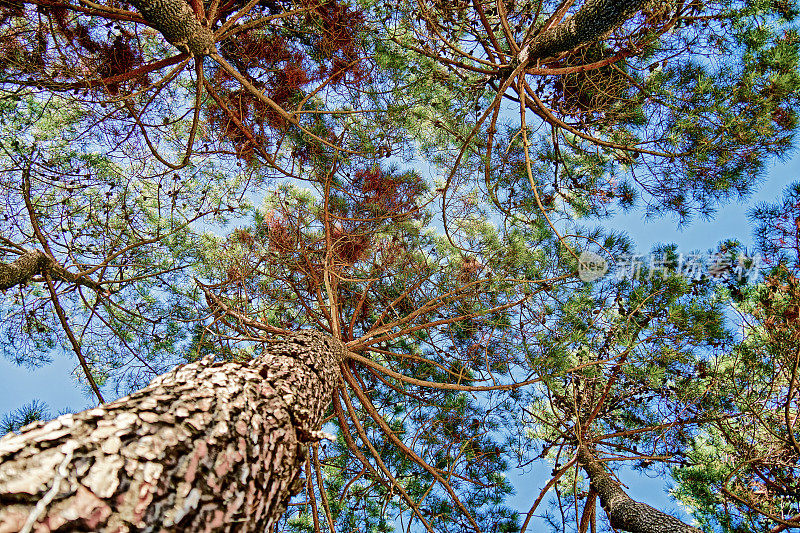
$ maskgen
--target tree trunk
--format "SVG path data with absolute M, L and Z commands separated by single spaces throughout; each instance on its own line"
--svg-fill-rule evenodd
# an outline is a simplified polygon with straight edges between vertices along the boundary
M 619 483 L 612 478 L 601 464 L 584 445 L 578 448 L 578 460 L 589 478 L 592 488 L 600 498 L 601 505 L 609 518 L 611 525 L 616 529 L 634 533 L 702 533 L 699 529 L 690 526 L 672 516 L 662 512 L 646 504 L 638 502 L 632 499 L 624 492 Z
M 39 274 L 46 268 L 50 261 L 49 257 L 41 251 L 36 250 L 24 253 L 12 263 L 0 263 L 0 290 L 5 290 L 20 284 L 24 284 L 30 281 L 34 276 Z
M 568 18 L 554 27 L 544 31 L 533 40 L 528 47 L 520 52 L 520 60 L 525 63 L 554 56 L 582 45 L 599 40 L 604 35 L 618 27 L 646 4 L 650 0 L 587 0 L 574 16 Z
M 215 50 L 213 32 L 199 20 L 189 4 L 184 0 L 131 0 L 131 2 L 149 24 L 163 35 L 165 39 L 179 49 L 192 55 L 200 57 L 207 55 Z
M 0 533 L 23 531 L 45 532 L 54 530 L 87 531 L 266 531 L 284 512 L 289 499 L 303 486 L 299 475 L 307 453 L 307 442 L 320 439 L 319 425 L 340 377 L 338 367 L 345 351 L 339 341 L 307 331 L 266 345 L 262 356 L 247 363 L 214 363 L 209 359 L 185 365 L 155 379 L 147 388 L 119 400 L 75 415 L 68 414 L 46 423 L 35 423 L 0 440 Z

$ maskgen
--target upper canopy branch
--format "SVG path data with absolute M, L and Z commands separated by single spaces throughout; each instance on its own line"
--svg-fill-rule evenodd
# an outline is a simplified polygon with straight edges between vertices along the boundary
M 97 291 L 107 293 L 98 283 L 86 277 L 74 274 L 59 264 L 51 257 L 39 250 L 23 252 L 13 263 L 0 263 L 0 290 L 6 290 L 15 286 L 27 283 L 35 276 L 46 272 L 54 279 L 73 283 L 85 286 Z
M 215 51 L 215 40 L 213 32 L 204 24 L 200 21 L 188 3 L 183 0 L 132 0 L 131 2 L 141 14 L 148 24 L 161 33 L 165 39 L 181 51 L 186 52 L 193 56 L 201 57 Z
M 5 290 L 18 285 L 27 283 L 34 276 L 41 273 L 47 266 L 50 260 L 48 256 L 40 251 L 36 250 L 24 253 L 12 263 L 0 263 L 0 290 Z
M 626 21 L 631 15 L 645 6 L 649 0 L 587 0 L 574 16 L 568 18 L 559 24 L 542 32 L 531 41 L 522 47 L 517 57 L 518 62 L 524 65 L 568 51 L 588 43 L 594 42 Z

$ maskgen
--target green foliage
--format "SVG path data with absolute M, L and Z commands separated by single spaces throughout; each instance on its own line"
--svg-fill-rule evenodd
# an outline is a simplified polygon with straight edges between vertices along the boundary
M 48 101 L 30 95 L 11 104 L 6 99 L 0 120 L 7 143 L 2 146 L 0 191 L 7 209 L 0 220 L 3 260 L 12 261 L 22 250 L 46 247 L 58 263 L 84 273 L 94 288 L 60 280 L 55 287 L 72 328 L 79 333 L 81 350 L 98 385 L 122 392 L 135 390 L 182 359 L 182 344 L 197 313 L 192 288 L 183 271 L 197 260 L 198 237 L 190 228 L 204 218 L 209 220 L 229 204 L 236 180 L 214 182 L 213 168 L 193 168 L 194 173 L 147 174 L 154 168 L 130 160 L 120 164 L 97 150 L 80 126 L 80 111 L 67 100 L 55 98 Z M 37 283 L 8 290 L 2 297 L 2 353 L 18 363 L 35 366 L 47 361 L 54 352 L 74 351 L 56 316 L 46 284 Z
M 589 485 L 579 466 L 567 466 L 580 443 L 604 458 L 609 471 L 623 463 L 655 475 L 673 471 L 678 496 L 707 530 L 762 531 L 797 511 L 797 346 L 800 184 L 789 190 L 783 203 L 754 211 L 760 248 L 770 268 L 760 284 L 741 279 L 740 246 L 725 242 L 715 256 L 724 267 L 712 277 L 685 275 L 673 245 L 654 249 L 664 267 L 625 277 L 580 280 L 580 252 L 600 253 L 611 264 L 634 251 L 624 236 L 578 226 L 635 206 L 688 219 L 751 192 L 772 157 L 786 155 L 797 129 L 799 36 L 794 5 L 783 1 L 651 2 L 597 40 L 523 65 L 522 50 L 581 8 L 534 2 L 299 2 L 215 3 L 215 53 L 180 54 L 140 15 L 85 5 L 16 2 L 0 7 L 0 262 L 8 264 L 32 249 L 45 251 L 57 265 L 0 295 L 0 351 L 15 362 L 33 367 L 70 352 L 81 362 L 83 384 L 114 395 L 129 392 L 176 365 L 210 355 L 229 361 L 248 361 L 271 336 L 309 327 L 340 339 L 350 352 L 325 425 L 337 440 L 311 448 L 305 486 L 281 524 L 284 531 L 425 531 L 516 531 L 523 526 L 506 502 L 513 489 L 505 473 L 519 464 L 552 469 L 549 521 L 556 530 L 581 529 L 580 507 L 591 510 Z M 48 414 L 45 405 L 32 402 L 3 419 L 6 432 Z M 730 327 L 732 310 L 744 317 L 741 338 Z
M 46 421 L 52 418 L 48 407 L 45 403 L 38 400 L 34 400 L 12 412 L 4 414 L 0 426 L 0 436 L 10 432 L 17 432 L 23 427 L 35 421 Z
M 797 184 L 789 187 L 781 203 L 759 206 L 753 213 L 760 253 L 767 264 L 763 279 L 741 287 L 733 285 L 731 289 L 743 334 L 732 348 L 717 355 L 716 383 L 712 393 L 718 412 L 715 422 L 704 427 L 691 442 L 684 467 L 672 472 L 679 483 L 675 493 L 709 529 L 716 523 L 726 532 L 762 531 L 791 520 L 800 512 L 800 501 L 797 497 L 797 483 L 800 454 L 794 421 L 798 411 L 797 377 L 800 346 L 797 317 L 800 306 L 800 291 L 797 279 L 798 263 L 797 189 Z

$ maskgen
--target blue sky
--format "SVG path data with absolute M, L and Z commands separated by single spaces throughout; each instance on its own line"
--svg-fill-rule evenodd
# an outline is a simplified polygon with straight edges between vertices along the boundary
M 711 220 L 696 219 L 686 227 L 679 229 L 674 218 L 662 218 L 644 219 L 640 212 L 631 212 L 616 216 L 612 222 L 613 226 L 627 232 L 641 253 L 647 253 L 655 243 L 678 243 L 678 252 L 686 254 L 695 251 L 705 251 L 716 246 L 719 242 L 731 238 L 736 238 L 750 250 L 753 246 L 752 227 L 747 215 L 752 207 L 762 202 L 774 203 L 783 196 L 784 189 L 791 183 L 800 179 L 800 153 L 795 152 L 790 160 L 773 164 L 763 182 L 754 189 L 754 193 L 741 204 L 729 204 L 720 209 Z
M 54 416 L 63 410 L 79 411 L 92 406 L 91 398 L 85 397 L 81 392 L 76 381 L 72 376 L 72 371 L 78 363 L 74 356 L 58 354 L 53 357 L 52 363 L 37 369 L 31 370 L 18 366 L 4 358 L 0 358 L 0 374 L 2 382 L 0 389 L 0 416 L 24 405 L 35 399 L 45 402 Z

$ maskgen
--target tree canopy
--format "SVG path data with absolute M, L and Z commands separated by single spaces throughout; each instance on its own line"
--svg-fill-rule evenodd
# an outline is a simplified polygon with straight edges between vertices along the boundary
M 179 365 L 240 364 L 246 376 L 272 343 L 312 329 L 344 349 L 320 424 L 310 443 L 277 531 L 530 531 L 548 525 L 555 531 L 780 531 L 800 526 L 798 416 L 798 187 L 752 213 L 760 248 L 749 252 L 733 241 L 720 242 L 702 271 L 690 271 L 677 246 L 664 244 L 651 252 L 659 264 L 624 264 L 638 250 L 625 236 L 603 228 L 604 219 L 631 207 L 685 224 L 753 191 L 774 159 L 787 156 L 794 142 L 799 91 L 797 5 L 784 1 L 528 1 L 384 2 L 324 0 L 107 0 L 16 0 L 0 4 L 0 350 L 17 364 L 37 367 L 56 357 L 74 357 L 82 384 L 99 404 L 136 391 Z M 685 516 L 650 507 L 623 484 L 629 470 L 671 477 Z M 551 472 L 525 509 L 511 509 L 509 473 L 535 468 Z M 37 401 L 5 416 L 5 432 L 50 415 Z M 585 277 L 586 256 L 603 262 L 610 275 Z M 763 278 L 742 276 L 755 271 L 754 252 L 764 259 Z

